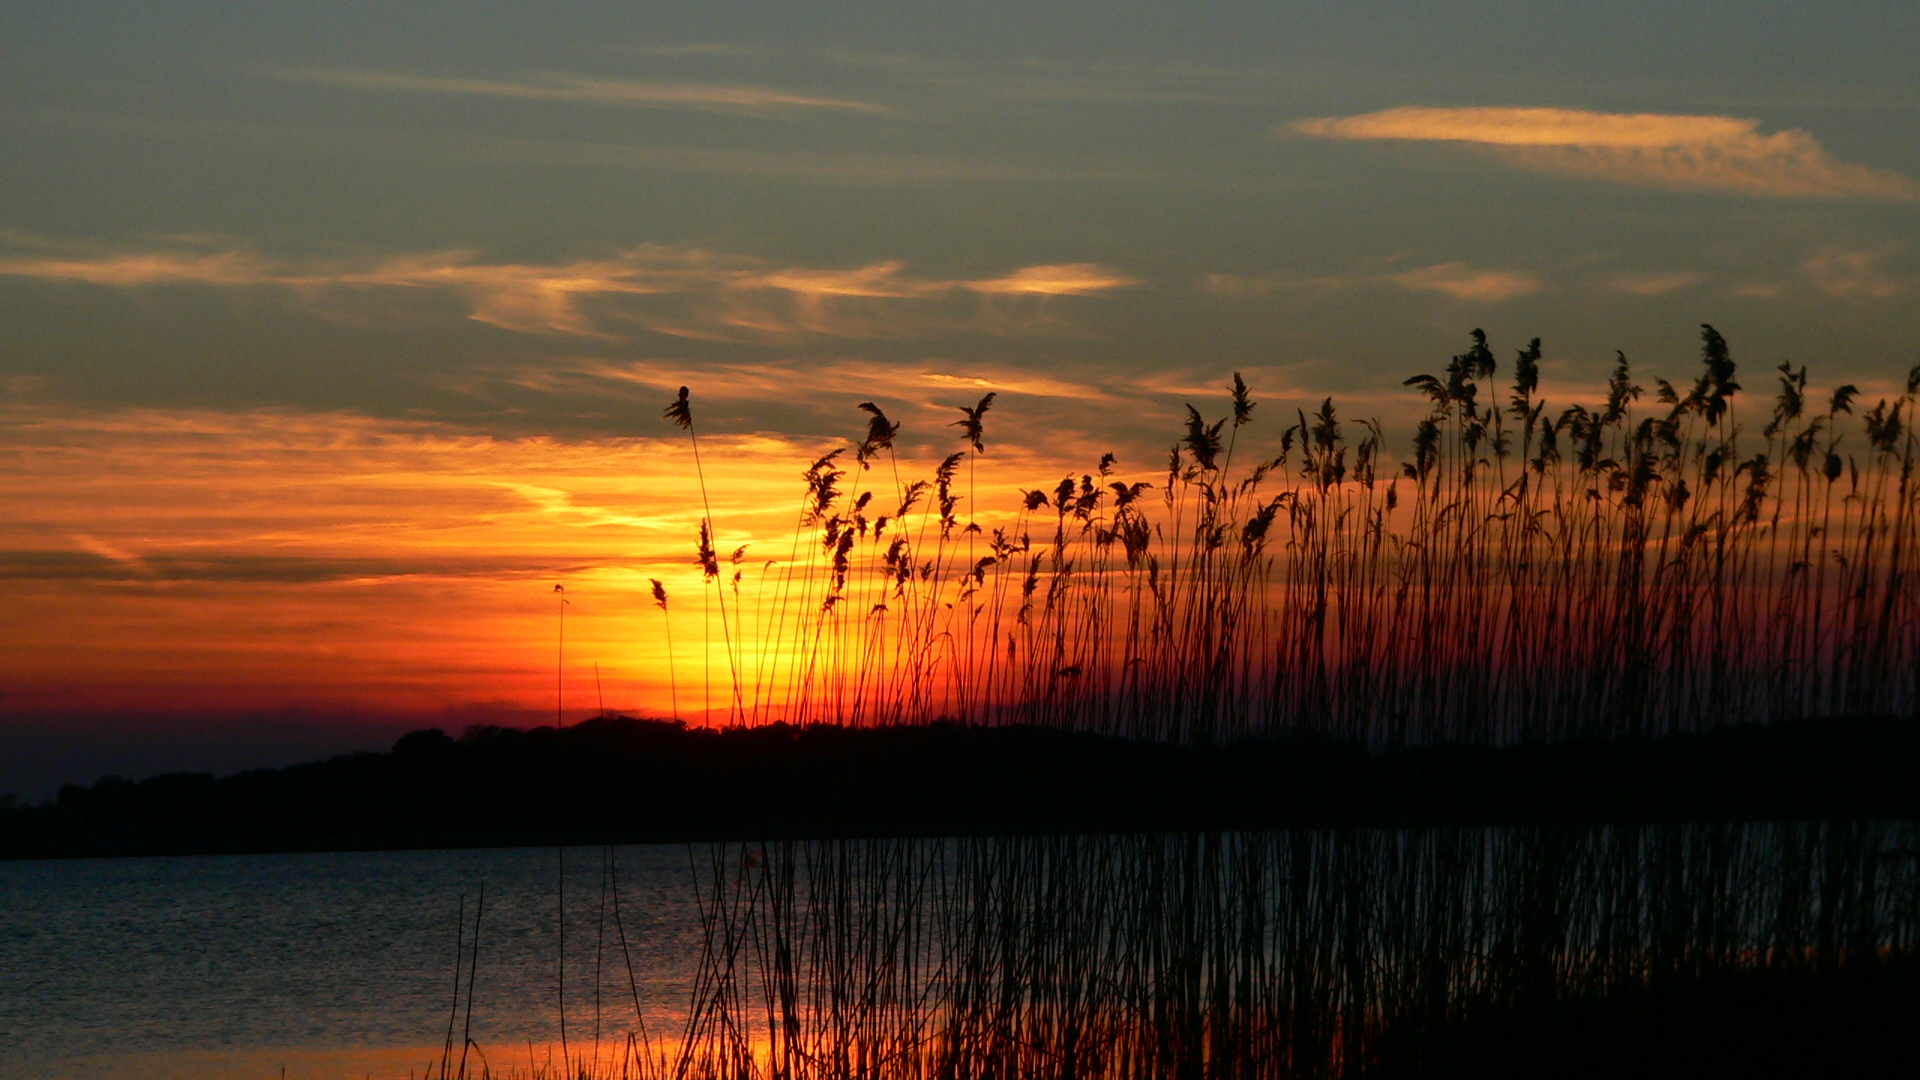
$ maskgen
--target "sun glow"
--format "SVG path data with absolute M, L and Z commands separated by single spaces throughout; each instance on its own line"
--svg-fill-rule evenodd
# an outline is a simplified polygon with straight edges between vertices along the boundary
M 697 686 L 709 672 L 724 682 L 723 637 L 714 590 L 704 586 L 694 549 L 704 508 L 685 439 L 662 437 L 578 442 L 482 437 L 435 425 L 335 414 L 142 410 L 82 415 L 49 407 L 15 406 L 0 424 L 0 567 L 17 610 L 33 614 L 0 626 L 0 675 L 10 710 L 239 710 L 290 705 L 367 714 L 431 716 L 463 707 L 518 720 L 553 716 L 559 615 L 549 589 L 564 581 L 569 599 L 561 691 L 568 718 L 609 710 L 666 715 L 673 700 L 664 625 L 649 593 L 658 578 L 673 598 L 681 714 L 696 720 L 706 708 Z M 741 558 L 745 598 L 795 556 L 793 530 L 803 489 L 798 472 L 824 448 L 811 441 L 747 435 L 701 439 L 717 547 Z M 1033 455 L 1010 452 L 981 461 L 980 484 L 1004 492 L 1039 466 Z
M 1771 425 L 1739 435 L 1733 362 L 1724 339 L 1704 328 L 1703 374 L 1687 393 L 1659 379 L 1653 404 L 1622 359 L 1601 401 L 1548 409 L 1538 393 L 1538 342 L 1518 357 L 1509 403 L 1492 412 L 1474 385 L 1495 372 L 1484 334 L 1444 372 L 1410 381 L 1433 407 L 1402 456 L 1378 422 L 1342 417 L 1332 402 L 1265 425 L 1239 375 L 1217 421 L 1193 408 L 1169 462 L 1154 474 L 1020 446 L 980 420 L 995 395 L 932 427 L 937 443 L 895 445 L 901 427 L 868 401 L 858 442 L 702 434 L 685 392 L 667 411 L 681 435 L 587 441 L 494 437 L 342 414 L 133 412 L 86 417 L 15 408 L 0 447 L 0 564 L 32 619 L 1 629 L 10 698 L 19 709 L 235 709 L 273 705 L 410 715 L 486 711 L 521 721 L 623 711 L 715 723 L 1035 722 L 1184 741 L 1304 727 L 1381 741 L 1563 737 L 1604 722 L 1635 730 L 1684 730 L 1701 715 L 1746 719 L 1905 708 L 1920 624 L 1910 590 L 1915 492 L 1900 478 L 1918 451 L 1908 423 L 1920 376 L 1870 408 L 1845 386 L 1818 412 L 1803 371 L 1782 373 Z M 1857 430 L 1862 450 L 1836 452 L 1839 427 Z

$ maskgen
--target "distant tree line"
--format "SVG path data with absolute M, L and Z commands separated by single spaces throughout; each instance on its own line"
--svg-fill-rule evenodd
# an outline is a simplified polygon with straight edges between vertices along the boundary
M 945 723 L 856 728 L 830 725 L 691 728 L 679 722 L 606 717 L 562 729 L 477 727 L 457 739 L 435 729 L 406 734 L 389 750 L 227 776 L 173 774 L 137 781 L 107 776 L 90 787 L 69 785 L 44 805 L 0 807 L 0 855 L 28 857 L 827 837 L 1203 830 L 1306 826 L 1761 820 L 1913 817 L 1920 813 L 1920 737 L 1909 722 L 1866 719 L 1752 725 L 1699 734 L 1499 748 L 1455 745 L 1372 751 L 1357 743 L 1295 738 L 1194 747 L 1024 726 L 990 727 Z

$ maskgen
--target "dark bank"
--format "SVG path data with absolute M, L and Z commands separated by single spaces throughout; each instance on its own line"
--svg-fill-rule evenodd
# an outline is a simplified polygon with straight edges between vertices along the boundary
M 1443 745 L 1375 751 L 1350 742 L 1296 739 L 1185 746 L 1026 726 L 907 725 L 861 728 L 821 725 L 698 730 L 673 722 L 607 716 L 562 729 L 474 728 L 457 739 L 435 729 L 409 733 L 390 750 L 232 775 L 172 774 L 137 781 L 107 776 L 90 787 L 69 785 L 47 804 L 0 810 L 0 853 L 15 858 L 658 842 L 691 840 L 1194 831 L 1295 827 L 1572 824 L 1890 819 L 1920 817 L 1920 727 L 1894 719 L 1842 719 L 1734 727 L 1707 733 L 1506 747 Z

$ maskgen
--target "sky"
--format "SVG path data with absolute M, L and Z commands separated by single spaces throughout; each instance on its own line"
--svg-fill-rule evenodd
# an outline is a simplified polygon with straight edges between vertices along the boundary
M 659 414 L 681 384 L 691 387 L 722 545 L 775 543 L 788 534 L 805 463 L 864 431 L 867 399 L 901 422 L 900 454 L 924 465 L 958 448 L 954 409 L 997 391 L 978 486 L 981 513 L 1112 450 L 1125 470 L 1154 471 L 1190 400 L 1213 414 L 1238 370 L 1273 418 L 1325 398 L 1398 430 L 1421 409 L 1401 380 L 1441 366 L 1482 326 L 1503 359 L 1538 335 L 1549 400 L 1593 397 L 1620 349 L 1644 372 L 1684 378 L 1697 360 L 1699 323 L 1718 326 L 1750 373 L 1790 360 L 1874 394 L 1920 360 L 1920 84 L 1911 75 L 1920 8 L 1910 3 L 1280 4 L 107 4 L 72 1 L 0 7 L 0 572 L 0 789 L 34 797 L 108 771 L 223 770 L 382 744 L 410 726 L 537 722 L 561 714 L 666 711 L 662 634 L 645 583 L 698 592 L 692 540 L 702 514 L 688 444 Z M 557 654 L 557 583 L 567 585 L 567 646 Z

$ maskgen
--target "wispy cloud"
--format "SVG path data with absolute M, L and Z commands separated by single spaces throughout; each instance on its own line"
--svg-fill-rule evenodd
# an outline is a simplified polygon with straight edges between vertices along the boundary
M 511 330 L 608 338 L 635 323 L 657 332 L 697 338 L 766 338 L 813 334 L 847 337 L 909 336 L 927 316 L 897 309 L 902 302 L 954 302 L 963 297 L 1026 297 L 1036 304 L 1055 297 L 1084 297 L 1140 283 L 1120 272 L 1092 263 L 1036 265 L 984 280 L 916 275 L 897 259 L 848 268 L 784 267 L 763 258 L 651 243 L 603 257 L 554 264 L 489 261 L 462 249 L 358 259 L 284 259 L 233 246 L 209 249 L 206 241 L 189 239 L 172 246 L 131 252 L 84 244 L 51 251 L 44 242 L 0 257 L 0 275 L 128 288 L 181 285 L 282 288 L 316 299 L 340 290 L 444 290 L 463 297 L 472 319 Z M 979 330 L 1033 328 L 1010 312 L 932 313 L 946 329 L 964 325 Z M 619 308 L 618 303 L 653 297 L 655 305 Z
M 811 401 L 796 387 L 858 387 L 868 396 L 888 396 L 933 407 L 965 401 L 988 391 L 1065 402 L 1113 402 L 1124 396 L 1098 380 L 1078 381 L 1068 377 L 1049 375 L 1014 364 L 969 364 L 964 370 L 946 367 L 937 362 L 891 363 L 854 359 L 780 362 L 702 363 L 699 378 L 702 392 L 720 401 L 780 403 L 790 407 L 817 407 L 845 411 L 845 395 L 827 391 Z M 684 360 L 614 360 L 584 358 L 571 363 L 525 370 L 513 376 L 517 385 L 551 394 L 585 390 L 603 397 L 609 384 L 628 387 L 644 400 L 664 399 L 688 379 Z M 942 430 L 944 420 L 932 429 Z
M 1775 299 L 1788 292 L 1788 284 L 1778 280 L 1759 279 L 1736 284 L 1724 291 L 1727 296 L 1745 299 Z
M 264 73 L 278 79 L 354 90 L 475 96 L 611 106 L 764 113 L 792 110 L 827 110 L 887 115 L 891 110 L 875 103 L 791 92 L 757 86 L 696 82 L 668 82 L 544 73 L 513 79 L 447 77 L 348 69 L 274 69 Z
M 77 245 L 58 253 L 17 253 L 0 257 L 0 275 L 77 282 L 124 288 L 178 284 L 244 286 L 268 283 L 296 284 L 279 264 L 238 248 L 218 251 L 160 250 L 113 252 L 92 245 Z
M 1609 291 L 1632 296 L 1651 297 L 1664 295 L 1696 286 L 1707 280 L 1707 275 L 1693 271 L 1659 271 L 1637 272 L 1628 271 L 1614 274 L 1606 278 L 1602 284 Z
M 1229 299 L 1243 299 L 1290 292 L 1343 289 L 1366 284 L 1376 284 L 1385 279 L 1378 276 L 1331 275 L 1307 276 L 1276 274 L 1240 274 L 1215 272 L 1202 275 L 1196 282 L 1196 288 L 1203 293 Z
M 0 398 L 25 398 L 45 388 L 49 381 L 46 376 L 27 374 L 8 374 L 0 377 Z
M 1462 302 L 1497 303 L 1538 292 L 1545 284 L 1534 274 L 1515 270 L 1475 267 L 1463 262 L 1447 262 L 1396 272 L 1347 275 L 1310 276 L 1206 274 L 1196 284 L 1201 292 L 1235 300 L 1290 292 L 1323 291 L 1387 285 L 1415 291 L 1438 293 Z
M 1832 247 L 1818 252 L 1803 264 L 1802 270 L 1808 282 L 1817 290 L 1835 298 L 1856 302 L 1883 300 L 1902 295 L 1914 289 L 1916 281 L 1890 272 L 1885 266 L 1895 253 L 1893 248 L 1866 250 Z
M 1543 285 L 1535 275 L 1507 270 L 1476 268 L 1460 262 L 1449 262 L 1392 275 L 1393 282 L 1407 289 L 1438 292 L 1458 300 L 1497 303 L 1539 291 Z
M 553 671 L 528 644 L 547 634 L 552 583 L 568 584 L 569 689 L 591 660 L 604 668 L 608 696 L 669 703 L 668 659 L 656 634 L 635 635 L 635 613 L 649 613 L 649 578 L 660 577 L 674 598 L 700 595 L 700 568 L 687 557 L 706 507 L 688 494 L 690 459 L 684 437 L 656 415 L 668 393 L 648 392 L 654 420 L 642 437 L 578 440 L 486 437 L 449 425 L 331 413 L 0 406 L 0 581 L 29 620 L 0 620 L 0 682 L 9 693 L 90 706 L 108 693 L 199 708 L 234 698 L 271 702 L 343 698 L 389 705 L 481 698 L 552 703 Z M 802 465 L 845 439 L 708 431 L 700 446 L 723 548 L 751 545 L 749 583 L 765 558 L 788 559 Z M 983 523 L 1010 523 L 1019 509 L 1018 489 L 1091 462 L 1105 446 L 1082 447 L 1066 462 L 1007 436 L 1017 426 L 1050 426 L 1016 395 L 997 404 L 978 478 Z M 929 370 L 924 391 L 941 406 L 921 416 L 926 452 L 901 451 L 900 471 L 922 476 L 955 446 L 952 404 L 974 402 L 983 391 L 962 374 L 943 387 Z M 858 439 L 866 420 L 851 403 L 876 394 L 872 387 L 813 387 L 800 364 L 784 379 L 784 403 L 837 396 L 844 433 Z M 707 423 L 721 407 L 697 379 L 696 409 Z
M 87 705 L 110 693 L 203 706 L 232 696 L 271 701 L 347 698 L 378 703 L 552 696 L 551 670 L 535 685 L 527 651 L 529 615 L 560 579 L 576 597 L 567 635 L 605 668 L 607 692 L 666 696 L 664 655 L 633 636 L 632 612 L 645 610 L 648 577 L 662 577 L 676 596 L 699 592 L 698 570 L 685 558 L 700 510 L 686 499 L 687 450 L 664 420 L 644 438 L 597 441 L 487 437 L 449 426 L 327 412 L 73 409 L 56 406 L 0 406 L 0 579 L 19 608 L 37 617 L 0 623 L 0 682 L 10 691 Z M 701 442 L 723 539 L 733 546 L 782 536 L 796 492 L 795 463 L 819 454 L 813 443 L 719 432 Z
M 223 147 L 238 142 L 307 155 L 346 156 L 434 165 L 521 168 L 531 165 L 761 177 L 822 185 L 890 185 L 952 182 L 1082 184 L 1091 181 L 1154 181 L 1218 177 L 1199 168 L 1169 169 L 1150 162 L 1097 155 L 983 154 L 957 147 L 929 150 L 838 150 L 803 142 L 785 146 L 681 146 L 567 137 L 508 137 L 447 128 L 432 129 L 247 122 L 205 117 L 133 117 L 69 107 L 17 107 L 0 110 L 0 122 L 71 133 L 78 130 L 148 138 L 165 135 Z
M 965 282 L 965 287 L 975 292 L 1004 295 L 1060 296 L 1085 296 L 1108 290 L 1138 285 L 1139 281 L 1092 263 L 1038 265 L 1024 268 L 1000 278 Z
M 1609 113 L 1549 108 L 1448 108 L 1402 107 L 1354 116 L 1301 119 L 1286 127 L 1297 134 L 1345 140 L 1403 140 L 1462 144 L 1493 154 L 1515 165 L 1537 171 L 1675 189 L 1776 197 L 1850 197 L 1895 200 L 1920 199 L 1920 182 L 1894 172 L 1841 161 L 1831 156 L 1810 133 L 1794 129 L 1762 134 L 1758 120 L 1709 115 Z
M 451 578 L 564 573 L 581 569 L 583 562 L 533 556 L 376 558 L 214 553 L 181 554 L 173 551 L 148 559 L 125 559 L 83 543 L 77 551 L 38 549 L 0 549 L 0 581 L 36 580 L 109 581 L 154 583 L 269 583 L 293 585 L 338 582 L 365 582 L 396 578 Z
M 995 109 L 1011 105 L 1060 104 L 1134 109 L 1143 106 L 1241 106 L 1271 101 L 1277 90 L 1310 84 L 1314 79 L 1290 65 L 1281 70 L 1201 64 L 1005 56 L 989 60 L 938 55 L 829 48 L 808 54 L 839 66 L 876 73 L 915 96 L 930 110 Z
M 650 56 L 679 58 L 696 57 L 757 58 L 766 55 L 768 49 L 762 45 L 737 42 L 711 41 L 665 44 L 614 46 L 611 51 Z
M 75 544 L 81 551 L 108 561 L 134 574 L 141 576 L 150 576 L 152 571 L 141 558 L 124 548 L 86 533 L 76 533 L 71 536 Z

